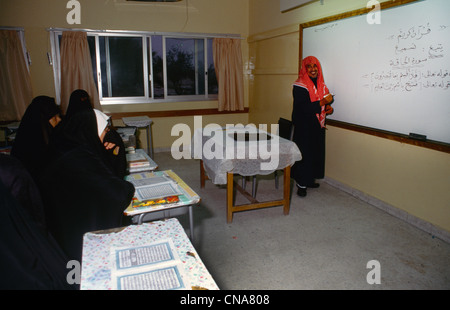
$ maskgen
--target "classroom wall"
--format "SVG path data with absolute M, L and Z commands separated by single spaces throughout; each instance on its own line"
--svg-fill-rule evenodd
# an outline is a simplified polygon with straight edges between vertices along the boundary
M 393 141 L 335 127 L 328 126 L 326 145 L 326 177 L 336 181 L 346 187 L 352 188 L 396 208 L 401 212 L 428 223 L 434 228 L 447 234 L 450 230 L 450 155 L 445 153 Z M 324 1 L 323 5 L 316 1 L 282 14 L 279 9 L 279 1 L 267 0 L 250 0 L 250 14 L 249 57 L 253 57 L 255 65 L 254 79 L 249 88 L 250 123 L 276 123 L 279 117 L 290 118 L 292 110 L 292 84 L 298 76 L 298 52 L 299 45 L 298 24 L 366 7 L 367 1 L 360 0 L 344 0 Z
M 244 39 L 248 36 L 248 0 L 191 0 L 172 3 L 150 3 L 128 2 L 124 0 L 79 0 L 81 7 L 81 25 L 68 25 L 66 17 L 70 10 L 66 8 L 67 0 L 0 0 L 0 26 L 19 27 L 24 27 L 27 46 L 33 64 L 30 66 L 33 92 L 33 96 L 44 95 L 55 96 L 53 70 L 47 59 L 47 52 L 51 52 L 49 36 L 47 28 L 72 28 L 106 30 L 130 30 L 143 31 L 240 34 Z M 106 105 L 102 107 L 105 112 L 130 112 L 205 109 L 217 108 L 217 101 L 198 101 L 124 105 Z M 171 137 L 170 130 L 177 123 L 191 123 L 194 117 L 171 117 L 169 118 L 154 118 L 152 127 L 154 148 L 168 149 L 177 137 Z M 241 114 L 222 114 L 214 116 L 214 121 L 222 125 L 248 121 L 248 113 Z M 241 43 L 244 63 L 248 54 L 248 46 L 245 39 Z M 146 147 L 146 138 L 143 134 L 142 146 Z M 246 79 L 244 87 L 247 94 L 248 83 Z M 248 108 L 248 99 L 246 95 L 244 105 Z

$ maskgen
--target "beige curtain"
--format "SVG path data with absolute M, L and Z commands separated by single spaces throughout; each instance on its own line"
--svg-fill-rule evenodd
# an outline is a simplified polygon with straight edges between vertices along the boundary
M 243 70 L 241 46 L 241 39 L 215 38 L 213 44 L 214 62 L 219 91 L 218 98 L 219 103 L 218 108 L 219 111 L 229 111 L 244 110 L 244 97 L 243 74 Z
M 70 96 L 73 91 L 79 89 L 83 89 L 90 95 L 94 108 L 101 110 L 97 89 L 94 81 L 92 65 L 86 32 L 64 31 L 62 37 L 60 50 L 61 56 L 61 110 L 65 113 L 68 105 Z
M 20 120 L 29 104 L 32 100 L 32 94 L 31 79 L 29 71 L 27 67 L 23 52 L 22 43 L 16 30 L 0 30 L 0 121 Z

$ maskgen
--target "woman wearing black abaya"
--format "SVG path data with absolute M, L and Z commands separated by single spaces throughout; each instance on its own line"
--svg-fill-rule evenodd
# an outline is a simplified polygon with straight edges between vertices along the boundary
M 23 116 L 19 126 L 13 146 L 11 151 L 11 155 L 19 159 L 34 179 L 37 180 L 46 162 L 47 150 L 49 139 L 55 127 L 60 122 L 60 111 L 53 98 L 45 96 L 38 96 L 31 102 Z
M 78 288 L 77 286 L 68 284 L 67 275 L 69 271 L 66 267 L 68 261 L 63 252 L 52 236 L 47 233 L 40 220 L 40 216 L 35 215 L 43 213 L 41 197 L 37 188 L 31 176 L 18 159 L 7 155 L 0 154 L 0 233 L 1 237 L 0 248 L 0 289 L 34 289 L 67 289 Z M 29 204 L 33 204 L 37 208 L 30 208 Z
M 127 167 L 126 155 L 125 148 L 123 141 L 119 134 L 112 128 L 106 133 L 104 141 L 105 147 L 107 148 L 108 158 L 115 174 L 122 178 L 126 175 Z M 82 111 L 89 110 L 93 110 L 89 95 L 86 91 L 79 89 L 72 92 L 69 100 L 69 104 L 64 118 L 70 119 L 74 115 Z
M 123 212 L 130 202 L 134 194 L 134 188 L 132 184 L 118 177 L 112 172 L 110 163 L 107 159 L 107 154 L 102 141 L 107 130 L 107 117 L 101 111 L 87 110 L 74 114 L 64 125 L 56 140 L 52 141 L 50 147 L 52 162 L 47 168 L 41 180 L 42 194 L 46 210 L 48 225 L 50 231 L 66 253 L 69 259 L 81 260 L 83 233 L 121 226 Z
M 292 119 L 294 126 L 294 133 L 293 140 L 298 146 L 302 154 L 302 160 L 294 164 L 292 173 L 297 185 L 297 194 L 302 197 L 306 196 L 306 192 L 307 188 L 316 188 L 320 185 L 314 180 L 324 178 L 325 164 L 325 121 L 326 115 L 333 113 L 333 108 L 329 105 L 333 102 L 333 98 L 325 84 L 321 66 L 317 58 L 310 56 L 303 59 L 299 77 L 295 82 L 293 88 L 293 93 L 294 101 L 293 106 Z
M 20 160 L 11 156 L 3 154 L 0 154 L 0 179 L 12 195 L 23 208 L 26 209 L 30 216 L 43 231 L 47 231 L 44 207 L 43 205 L 40 192 L 35 182 Z
M 81 111 L 88 110 L 92 110 L 93 108 L 92 104 L 91 103 L 89 95 L 86 91 L 79 89 L 74 91 L 73 91 L 70 97 L 68 106 L 65 115 L 66 118 L 70 118 L 72 116 Z

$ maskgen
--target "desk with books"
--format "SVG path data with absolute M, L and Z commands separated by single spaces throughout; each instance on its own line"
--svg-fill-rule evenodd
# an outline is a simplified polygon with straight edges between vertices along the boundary
M 173 218 L 163 221 L 158 221 L 108 230 L 85 233 L 83 240 L 82 268 L 80 290 L 109 290 L 114 289 L 123 290 L 127 289 L 142 290 L 150 289 L 167 290 L 180 289 L 193 290 L 200 289 L 217 290 L 218 286 L 205 266 L 177 219 Z
M 132 174 L 135 173 L 147 171 L 151 171 L 155 170 L 159 167 L 158 166 L 153 160 L 153 159 L 148 156 L 143 149 L 137 149 L 133 152 L 126 153 L 126 157 L 128 166 L 128 172 Z
M 164 171 L 144 172 L 127 175 L 125 179 L 135 185 L 136 191 L 132 203 L 125 209 L 124 214 L 127 216 L 131 216 L 134 223 L 141 224 L 145 221 L 167 218 L 183 214 L 189 211 L 189 219 L 191 242 L 194 238 L 193 206 L 198 205 L 201 199 L 176 173 L 171 170 Z

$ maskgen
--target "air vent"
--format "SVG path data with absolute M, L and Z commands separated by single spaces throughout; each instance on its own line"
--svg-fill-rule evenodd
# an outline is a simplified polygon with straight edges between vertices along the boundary
M 293 9 L 297 8 L 308 3 L 313 2 L 312 0 L 280 0 L 280 11 L 282 12 L 286 12 Z M 321 4 L 322 2 L 324 0 L 321 0 Z
M 174 2 L 183 1 L 181 0 L 127 0 L 125 1 L 132 2 Z

